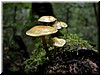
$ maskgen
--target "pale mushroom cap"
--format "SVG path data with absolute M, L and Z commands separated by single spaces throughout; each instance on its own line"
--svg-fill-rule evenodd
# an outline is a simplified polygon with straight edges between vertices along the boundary
M 60 22 L 61 26 L 64 27 L 68 27 L 68 25 L 64 22 Z
M 68 25 L 64 22 L 60 22 L 62 21 L 58 22 L 58 21 L 54 23 L 53 26 L 53 27 L 57 29 L 61 29 L 63 27 L 67 27 Z
M 61 22 L 55 22 L 53 25 L 53 27 L 57 29 L 61 29 L 62 27 L 60 23 Z
M 56 37 L 53 37 L 55 38 L 51 38 L 53 39 L 51 40 L 54 46 L 61 47 L 65 45 L 66 41 L 64 39 L 60 39 Z
M 33 27 L 26 32 L 26 35 L 37 37 L 35 36 L 43 36 L 56 33 L 58 30 L 50 26 L 35 26 Z
M 43 22 L 53 22 L 57 20 L 57 19 L 52 16 L 43 16 L 39 18 L 38 21 Z

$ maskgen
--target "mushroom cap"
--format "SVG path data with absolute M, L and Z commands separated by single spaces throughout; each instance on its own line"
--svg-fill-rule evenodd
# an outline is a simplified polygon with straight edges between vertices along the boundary
M 57 29 L 61 29 L 62 27 L 60 23 L 61 22 L 55 22 L 52 26 Z
M 63 45 L 67 42 L 63 39 L 60 39 L 56 37 L 55 37 L 51 39 L 51 43 L 55 46 L 60 47 L 65 46 Z
M 56 21 L 53 25 L 53 27 L 57 29 L 61 29 L 63 27 L 67 27 L 68 26 L 65 22 L 61 22 L 60 20 L 60 22 Z
M 35 36 L 43 36 L 56 33 L 58 30 L 50 26 L 35 26 L 33 27 L 26 32 L 26 35 L 37 37 Z
M 38 21 L 43 22 L 53 22 L 57 20 L 55 17 L 51 16 L 43 16 L 39 18 Z

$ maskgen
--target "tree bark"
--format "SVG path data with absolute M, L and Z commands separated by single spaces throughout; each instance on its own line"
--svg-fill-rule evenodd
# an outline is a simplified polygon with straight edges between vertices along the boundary
M 32 13 L 36 13 L 34 14 L 39 15 L 39 17 L 48 15 L 51 16 L 55 16 L 53 12 L 53 9 L 51 3 L 32 3 Z

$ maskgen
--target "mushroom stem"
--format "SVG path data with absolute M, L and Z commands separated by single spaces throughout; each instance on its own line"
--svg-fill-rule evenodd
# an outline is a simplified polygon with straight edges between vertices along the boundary
M 46 57 L 47 55 L 50 60 L 49 56 L 49 53 L 48 48 L 46 42 L 45 36 L 42 36 L 42 41 L 44 48 L 46 52 Z

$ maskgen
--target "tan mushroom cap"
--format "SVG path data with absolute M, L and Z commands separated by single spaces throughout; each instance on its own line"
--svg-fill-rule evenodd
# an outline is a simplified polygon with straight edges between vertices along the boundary
M 57 20 L 55 17 L 51 16 L 43 16 L 39 18 L 38 21 L 43 22 L 53 22 Z
M 64 39 L 60 39 L 56 37 L 55 37 L 51 39 L 51 41 L 54 46 L 61 47 L 65 45 L 66 41 Z
M 57 29 L 61 29 L 63 27 L 68 27 L 68 26 L 65 22 L 61 22 L 60 20 L 60 22 L 56 21 L 53 25 L 53 27 Z
M 35 36 L 43 36 L 56 33 L 58 30 L 50 26 L 35 26 L 33 27 L 26 32 L 26 35 L 37 37 Z

